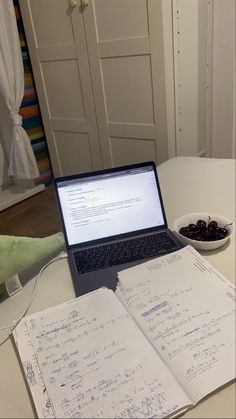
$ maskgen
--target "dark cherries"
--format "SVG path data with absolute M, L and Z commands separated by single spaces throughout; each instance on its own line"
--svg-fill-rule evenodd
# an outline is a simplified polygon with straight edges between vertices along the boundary
M 229 234 L 228 230 L 224 227 L 219 227 L 217 222 L 214 220 L 210 220 L 210 216 L 209 219 L 208 223 L 205 221 L 200 219 L 195 223 L 197 224 L 191 223 L 187 226 L 181 227 L 179 231 L 180 234 L 190 239 L 196 240 L 199 241 L 211 241 L 220 240 L 224 238 Z

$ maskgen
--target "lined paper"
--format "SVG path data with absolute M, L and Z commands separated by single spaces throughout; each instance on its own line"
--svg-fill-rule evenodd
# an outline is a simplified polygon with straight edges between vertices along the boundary
M 56 417 L 98 418 L 105 417 L 121 418 L 152 417 L 165 417 L 182 407 L 190 404 L 190 400 L 176 382 L 166 366 L 159 358 L 152 347 L 137 327 L 113 292 L 107 289 L 102 289 L 86 295 L 57 310 L 42 312 L 40 316 L 30 319 L 28 323 L 29 331 L 48 394 L 55 412 Z
M 207 394 L 235 378 L 235 316 L 234 289 L 233 285 L 202 258 L 194 249 L 189 246 L 181 250 L 119 273 L 119 287 L 117 293 L 145 334 L 185 391 L 194 404 Z
M 29 333 L 27 325 L 27 321 L 23 319 L 17 327 L 13 332 L 14 337 L 21 360 L 25 375 L 27 381 L 34 401 L 35 407 L 37 411 L 38 417 L 43 418 L 55 418 L 55 416 L 45 385 L 38 363 L 37 359 L 35 355 L 34 350 Z

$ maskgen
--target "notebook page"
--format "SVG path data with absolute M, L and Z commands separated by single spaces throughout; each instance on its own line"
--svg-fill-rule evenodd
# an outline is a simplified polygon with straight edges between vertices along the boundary
M 27 321 L 23 320 L 17 327 L 17 331 L 16 328 L 13 333 L 16 345 L 20 356 L 26 379 L 28 383 L 34 402 L 38 417 L 43 418 L 55 418 L 55 417 L 44 383 L 34 351 L 28 329 L 27 325 Z
M 207 279 L 211 281 L 214 285 L 214 286 L 218 287 L 230 298 L 234 301 L 236 301 L 236 290 L 235 285 L 212 265 L 191 246 L 187 246 L 184 250 L 183 248 L 183 253 L 192 253 L 194 259 L 194 263 L 197 265 L 200 270 L 208 272 Z
M 137 327 L 113 292 L 107 289 L 101 289 L 77 299 L 68 306 L 63 306 L 62 310 L 41 313 L 41 316 L 29 321 L 29 328 L 34 348 L 43 377 L 49 397 L 52 403 L 56 417 L 72 417 L 95 418 L 106 417 L 166 417 L 179 408 L 190 404 L 189 400 L 141 332 Z
M 194 404 L 207 394 L 235 378 L 235 304 L 227 289 L 231 284 L 221 282 L 220 275 L 216 275 L 214 269 L 210 270 L 208 264 L 204 267 L 204 259 L 199 263 L 198 253 L 192 252 L 192 248 L 185 248 L 171 254 L 119 273 L 120 285 L 117 294 L 158 352 L 164 361 L 169 367 Z
M 41 312 L 38 312 L 27 316 L 23 318 L 12 332 L 14 339 L 22 364 L 25 376 L 29 386 L 37 413 L 39 418 L 56 418 L 49 398 L 47 392 L 43 378 L 39 367 L 37 358 L 35 354 L 30 335 L 29 330 L 29 324 L 30 320 L 41 316 Z M 59 306 L 53 306 L 47 309 L 47 312 L 55 310 L 58 310 Z M 60 307 L 71 303 L 71 301 L 69 301 L 60 304 Z

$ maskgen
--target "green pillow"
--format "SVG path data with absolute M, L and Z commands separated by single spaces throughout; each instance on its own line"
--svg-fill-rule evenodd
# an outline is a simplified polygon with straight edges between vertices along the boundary
M 36 238 L 4 235 L 0 235 L 0 285 L 17 273 L 24 271 L 43 259 L 58 251 L 64 247 L 64 235 L 60 232 L 44 238 Z

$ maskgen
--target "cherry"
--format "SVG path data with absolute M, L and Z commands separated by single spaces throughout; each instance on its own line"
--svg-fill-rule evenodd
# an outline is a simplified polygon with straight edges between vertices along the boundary
M 206 224 L 207 223 L 203 220 L 199 219 L 196 224 L 197 227 L 199 231 L 205 231 L 207 227 Z
M 220 230 L 222 229 L 220 229 L 216 231 L 215 236 L 215 240 L 220 240 L 224 238 L 225 237 L 225 233 L 224 235 Z
M 188 228 L 190 232 L 196 232 L 198 230 L 196 225 L 192 223 L 188 225 Z
M 214 230 L 215 231 L 218 225 L 216 221 L 213 220 L 209 222 L 207 227 L 209 231 L 212 230 Z
M 218 228 L 218 232 L 224 236 L 224 237 L 228 234 L 228 230 L 225 228 Z
M 184 236 L 187 236 L 188 231 L 186 227 L 182 227 L 181 229 L 180 227 L 179 233 Z

